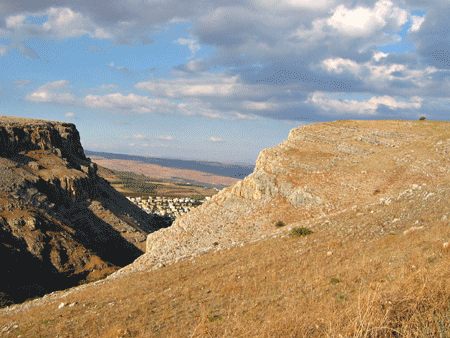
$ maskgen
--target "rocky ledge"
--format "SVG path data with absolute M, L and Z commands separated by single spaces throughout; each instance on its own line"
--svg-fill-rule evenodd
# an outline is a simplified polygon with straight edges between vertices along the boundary
M 10 156 L 24 151 L 39 150 L 50 150 L 60 157 L 65 158 L 70 162 L 77 163 L 78 160 L 87 160 L 80 142 L 80 136 L 74 124 L 34 119 L 4 116 L 0 116 L 0 143 L 2 146 L 0 153 L 4 156 Z

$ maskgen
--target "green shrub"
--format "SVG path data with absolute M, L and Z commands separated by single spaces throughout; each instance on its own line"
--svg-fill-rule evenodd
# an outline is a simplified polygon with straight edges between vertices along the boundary
M 208 321 L 210 322 L 214 322 L 217 321 L 222 320 L 222 317 L 217 315 L 216 315 L 212 317 L 208 317 Z
M 336 297 L 340 300 L 347 301 L 348 299 L 345 295 L 341 294 L 340 294 Z
M 280 227 L 282 227 L 286 225 L 283 221 L 278 221 L 275 225 L 275 226 Z
M 305 236 L 313 233 L 309 228 L 301 227 L 294 227 L 290 232 L 290 237 L 299 236 Z
M 330 282 L 332 283 L 330 284 L 337 284 L 341 282 L 339 279 L 335 278 L 331 278 Z

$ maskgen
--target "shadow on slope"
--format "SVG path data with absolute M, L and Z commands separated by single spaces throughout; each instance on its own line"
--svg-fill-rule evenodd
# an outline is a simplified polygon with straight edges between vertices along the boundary
M 146 234 L 171 225 L 171 219 L 155 215 L 149 215 L 123 197 L 102 178 L 91 179 L 91 185 L 84 187 L 84 191 L 74 200 L 70 190 L 64 189 L 58 184 L 50 183 L 17 166 L 13 171 L 6 171 L 16 177 L 26 175 L 24 179 L 14 179 L 15 187 L 11 193 L 15 198 L 10 200 L 10 206 L 3 212 L 4 218 L 0 217 L 0 254 L 2 271 L 0 281 L 0 307 L 15 303 L 20 303 L 30 298 L 42 296 L 47 293 L 75 286 L 86 281 L 92 281 L 103 278 L 120 268 L 131 263 L 144 253 Z
M 78 284 L 80 280 L 84 279 L 89 272 L 86 272 L 75 275 L 71 275 L 59 272 L 50 260 L 41 260 L 30 252 L 27 248 L 27 244 L 25 240 L 10 236 L 0 227 L 0 255 L 2 262 L 2 269 L 0 281 L 0 307 L 22 302 L 30 298 L 39 297 L 56 290 L 65 289 Z M 44 250 L 49 254 L 50 247 L 47 244 Z

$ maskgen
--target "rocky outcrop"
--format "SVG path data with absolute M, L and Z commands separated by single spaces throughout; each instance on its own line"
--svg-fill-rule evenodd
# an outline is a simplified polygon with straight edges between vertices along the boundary
M 97 165 L 85 157 L 78 132 L 73 124 L 47 121 L 0 116 L 0 254 L 2 258 L 0 262 L 1 275 L 0 282 L 0 305 L 17 302 L 55 290 L 75 285 L 81 282 L 101 278 L 130 263 L 142 254 L 145 249 L 145 241 L 148 234 L 170 224 L 170 220 L 159 216 L 149 216 L 112 188 L 109 183 L 97 174 Z
M 220 250 L 262 238 L 280 231 L 274 225 L 282 220 L 289 228 L 302 225 L 314 220 L 325 219 L 331 215 L 392 199 L 398 191 L 403 191 L 416 183 L 425 184 L 430 181 L 447 180 L 450 170 L 447 163 L 449 146 L 448 131 L 450 127 L 449 122 L 399 121 L 337 121 L 337 122 L 311 124 L 291 130 L 287 140 L 275 147 L 263 150 L 258 157 L 254 172 L 242 181 L 221 191 L 206 203 L 176 220 L 172 226 L 153 233 L 147 237 L 147 253 L 126 269 L 144 269 L 211 250 Z
M 18 154 L 23 151 L 42 150 L 50 150 L 59 157 L 67 159 L 71 163 L 77 165 L 78 160 L 87 160 L 80 142 L 79 134 L 74 125 L 70 123 L 61 123 L 50 121 L 22 118 L 14 118 L 6 116 L 0 116 L 0 143 L 2 147 L 0 151 L 3 156 L 10 156 L 14 154 Z
M 300 187 L 293 187 L 292 183 L 286 182 L 276 183 L 276 175 L 265 172 L 263 168 L 258 167 L 253 174 L 243 181 L 238 182 L 231 190 L 231 194 L 247 199 L 260 200 L 268 201 L 278 195 L 285 197 L 294 207 L 303 206 L 317 203 L 321 203 L 322 200 L 318 197 L 312 195 Z

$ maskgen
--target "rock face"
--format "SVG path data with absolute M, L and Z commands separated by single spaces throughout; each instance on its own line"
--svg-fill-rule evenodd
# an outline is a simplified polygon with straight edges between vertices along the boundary
M 145 242 L 147 234 L 170 224 L 169 219 L 149 216 L 113 189 L 106 180 L 97 175 L 97 165 L 85 157 L 78 132 L 73 124 L 48 121 L 0 116 L 0 280 L 0 306 L 78 284 L 82 281 L 94 280 L 103 277 L 128 264 L 141 255 L 145 249 Z
M 147 237 L 147 253 L 126 269 L 144 269 L 210 250 L 219 250 L 258 239 L 278 231 L 274 224 L 282 220 L 288 227 L 301 226 L 347 210 L 378 203 L 385 203 L 397 197 L 398 192 L 419 184 L 435 182 L 448 182 L 450 170 L 450 122 L 402 121 L 385 121 L 342 121 L 312 124 L 292 130 L 287 140 L 275 147 L 263 150 L 258 157 L 254 172 L 242 181 L 221 191 L 209 201 L 175 221 L 172 226 L 153 233 Z
M 1 152 L 3 156 L 17 154 L 23 151 L 40 150 L 51 150 L 60 157 L 65 158 L 71 162 L 76 163 L 78 159 L 87 160 L 80 142 L 79 134 L 73 124 L 65 123 L 58 123 L 34 119 L 31 123 L 31 119 L 19 118 L 13 118 L 4 116 L 0 116 L 0 144 L 2 144 Z

